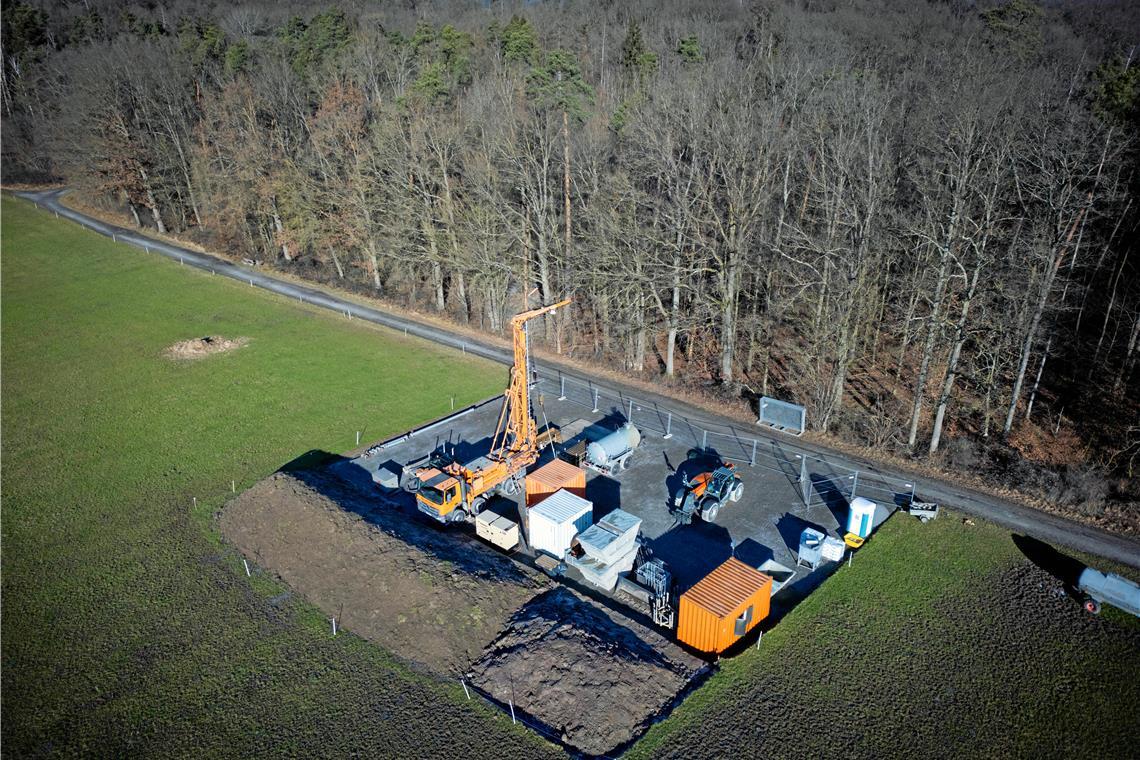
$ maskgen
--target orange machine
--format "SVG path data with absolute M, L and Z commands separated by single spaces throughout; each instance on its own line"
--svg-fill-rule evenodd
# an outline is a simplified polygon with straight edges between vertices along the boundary
M 529 340 L 526 328 L 527 322 L 569 304 L 567 300 L 517 314 L 511 320 L 514 356 L 503 404 L 490 452 L 465 463 L 438 457 L 433 458 L 431 467 L 417 471 L 414 483 L 418 486 L 416 497 L 419 510 L 443 523 L 470 521 L 481 511 L 486 500 L 497 493 L 517 494 L 521 486 L 521 473 L 538 459 L 538 432 L 529 397 L 531 374 L 529 359 Z
M 767 616 L 769 612 L 772 583 L 771 577 L 734 558 L 729 558 L 681 596 L 679 602 L 677 633 L 678 640 L 704 652 L 719 653 L 727 649 Z

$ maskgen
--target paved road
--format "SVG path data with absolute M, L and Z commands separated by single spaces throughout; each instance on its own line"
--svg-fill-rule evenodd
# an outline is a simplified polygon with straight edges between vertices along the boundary
M 37 205 L 109 237 L 219 275 L 229 277 L 307 303 L 384 326 L 508 365 L 512 359 L 510 350 L 493 344 L 456 335 L 442 328 L 346 300 L 324 290 L 284 281 L 255 268 L 241 266 L 220 258 L 159 241 L 133 230 L 106 223 L 61 205 L 60 198 L 67 191 L 58 189 L 16 193 Z M 916 481 L 918 499 L 943 503 L 1053 544 L 1063 545 L 1140 568 L 1140 542 L 984 494 L 950 482 L 926 478 Z M 885 480 L 914 482 L 911 476 L 826 447 L 755 427 L 751 428 L 729 418 L 717 416 L 674 399 L 614 383 L 599 384 L 572 367 L 543 360 L 537 368 L 542 375 L 556 380 L 562 375 L 572 382 L 598 388 L 603 395 L 627 400 L 633 398 L 636 404 L 672 413 L 675 424 L 688 424 L 715 432 L 769 441 L 823 458 L 839 466 L 851 468 Z

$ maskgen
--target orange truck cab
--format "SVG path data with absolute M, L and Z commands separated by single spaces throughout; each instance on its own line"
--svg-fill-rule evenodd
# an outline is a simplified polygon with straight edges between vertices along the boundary
M 508 477 L 506 464 L 482 456 L 464 464 L 453 462 L 423 469 L 417 472 L 419 487 L 416 493 L 417 508 L 423 513 L 442 523 L 462 522 L 471 521 L 482 510 L 488 498 L 500 492 L 512 495 L 518 492 L 519 486 L 517 478 Z

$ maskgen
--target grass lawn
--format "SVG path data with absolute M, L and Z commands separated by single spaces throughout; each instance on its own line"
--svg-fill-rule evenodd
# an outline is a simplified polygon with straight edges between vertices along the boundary
M 1140 626 L 1136 618 L 1107 607 L 1099 618 L 1084 613 L 1073 600 L 1057 596 L 1053 579 L 1025 561 L 1006 530 L 980 521 L 970 527 L 951 512 L 926 526 L 903 514 L 891 518 L 862 550 L 764 637 L 758 647 L 722 664 L 722 669 L 634 747 L 629 757 L 1028 757 L 1135 757 L 1140 717 Z M 1084 558 L 1105 570 L 1119 569 Z
M 325 313 L 120 245 L 7 197 L 2 201 L 3 669 L 3 746 L 10 756 L 89 753 L 103 756 L 316 755 L 537 757 L 554 751 L 498 712 L 465 701 L 459 684 L 442 684 L 413 673 L 373 646 L 349 634 L 331 639 L 325 617 L 264 577 L 246 578 L 239 560 L 213 534 L 210 517 L 231 494 L 231 479 L 239 492 L 310 449 L 340 452 L 354 446 L 356 430 L 372 441 L 448 411 L 500 391 L 507 372 L 498 366 Z M 162 350 L 176 341 L 206 335 L 250 338 L 242 349 L 187 363 L 163 358 Z

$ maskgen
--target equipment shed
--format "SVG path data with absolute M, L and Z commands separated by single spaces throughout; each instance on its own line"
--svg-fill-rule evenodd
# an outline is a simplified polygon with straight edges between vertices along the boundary
M 679 641 L 704 652 L 719 653 L 729 648 L 769 614 L 772 578 L 734 558 L 729 558 L 680 597 L 677 633 Z

